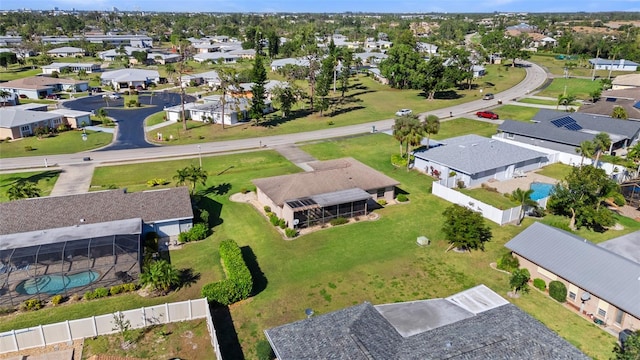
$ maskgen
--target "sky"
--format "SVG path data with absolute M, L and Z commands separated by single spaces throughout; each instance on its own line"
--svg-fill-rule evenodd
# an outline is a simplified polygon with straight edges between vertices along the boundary
M 50 10 L 57 6 L 60 10 L 74 9 L 81 10 L 110 10 L 114 7 L 124 11 L 219 12 L 311 12 L 320 13 L 363 12 L 405 13 L 417 13 L 438 12 L 442 13 L 505 12 L 576 12 L 627 11 L 640 12 L 640 0 L 482 0 L 452 0 L 448 1 L 424 0 L 189 0 L 185 2 L 172 0 L 0 0 L 0 10 L 10 10 L 15 9 Z

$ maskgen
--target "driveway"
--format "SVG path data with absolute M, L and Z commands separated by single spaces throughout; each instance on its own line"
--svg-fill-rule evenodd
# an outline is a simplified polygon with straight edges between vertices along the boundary
M 124 108 L 124 99 L 115 100 L 107 99 L 103 99 L 101 95 L 85 97 L 69 101 L 63 103 L 63 107 L 75 110 L 86 111 L 94 111 L 102 107 L 106 108 L 109 117 L 113 118 L 118 124 L 118 129 L 115 141 L 109 145 L 97 151 L 103 151 L 148 148 L 156 147 L 156 145 L 147 142 L 144 131 L 144 119 L 152 114 L 163 110 L 164 107 L 170 107 L 180 104 L 180 95 L 176 93 L 164 92 L 157 92 L 150 96 L 148 92 L 140 92 L 139 101 L 145 107 L 137 108 Z M 192 96 L 186 96 L 185 101 L 190 102 L 196 101 Z

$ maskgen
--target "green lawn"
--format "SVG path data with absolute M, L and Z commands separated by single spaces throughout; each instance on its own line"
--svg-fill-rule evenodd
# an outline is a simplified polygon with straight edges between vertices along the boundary
M 601 83 L 598 81 L 593 81 L 589 79 L 577 78 L 555 78 L 549 86 L 536 94 L 540 96 L 546 96 L 554 98 L 558 98 L 558 96 L 564 93 L 565 85 L 566 87 L 566 92 L 568 95 L 572 95 L 579 99 L 585 100 L 590 98 L 589 93 L 593 91 L 601 88 Z
M 557 101 L 555 100 L 550 100 L 534 98 L 523 98 L 517 101 L 521 103 L 535 104 L 540 105 L 557 106 Z M 577 106 L 581 105 L 577 102 L 573 102 L 569 105 Z
M 566 176 L 570 174 L 573 168 L 572 166 L 560 163 L 555 163 L 546 166 L 536 172 L 539 174 L 553 178 L 559 180 L 563 180 Z
M 448 121 L 441 122 L 441 126 L 439 132 L 431 137 L 432 138 L 438 140 L 470 134 L 475 134 L 486 137 L 490 137 L 496 134 L 498 125 L 486 122 L 483 122 L 465 118 L 459 118 Z
M 563 60 L 555 59 L 555 54 L 537 54 L 531 56 L 530 61 L 542 66 L 549 70 L 553 74 L 557 76 L 564 76 L 564 69 L 568 61 L 579 65 L 575 68 L 569 70 L 569 76 L 591 77 L 593 74 L 593 69 L 589 67 L 588 59 L 582 61 L 578 59 L 574 60 Z M 596 70 L 596 78 L 607 78 L 609 75 L 609 70 Z M 611 76 L 614 77 L 618 75 L 626 74 L 626 72 L 613 71 Z
M 380 120 L 393 118 L 395 111 L 401 108 L 410 108 L 416 113 L 425 112 L 466 102 L 478 99 L 481 94 L 477 89 L 460 91 L 451 99 L 444 99 L 426 100 L 418 90 L 397 90 L 378 83 L 369 77 L 362 75 L 351 80 L 351 88 L 343 101 L 334 108 L 335 111 L 329 111 L 321 118 L 318 113 L 309 114 L 306 110 L 297 108 L 295 118 L 282 119 L 279 112 L 270 114 L 263 125 L 257 126 L 248 123 L 222 129 L 221 125 L 205 124 L 193 121 L 188 122 L 188 131 L 184 132 L 180 123 L 171 125 L 165 128 L 163 132 L 166 136 L 173 135 L 174 140 L 171 145 L 185 144 L 209 141 L 229 140 L 242 138 L 277 135 L 324 129 L 330 126 L 344 126 Z M 512 69 L 496 66 L 491 66 L 488 75 L 482 79 L 482 82 L 476 85 L 495 92 L 499 92 L 511 87 L 523 79 L 524 70 L 519 68 Z M 336 100 L 341 96 L 338 91 L 334 96 Z
M 511 200 L 500 193 L 492 191 L 482 188 L 476 188 L 474 189 L 459 189 L 460 192 L 464 194 L 472 197 L 484 203 L 497 208 L 501 210 L 506 210 L 515 207 L 520 204 Z
M 305 145 L 302 149 L 319 159 L 351 156 L 399 181 L 401 190 L 412 200 L 406 204 L 389 206 L 376 210 L 380 217 L 375 221 L 362 221 L 345 226 L 332 227 L 288 241 L 283 239 L 264 217 L 249 204 L 231 202 L 228 196 L 244 188 L 253 189 L 250 179 L 302 171 L 273 151 L 202 158 L 209 176 L 206 186 L 197 187 L 204 200 L 199 204 L 209 211 L 212 219 L 217 219 L 213 235 L 203 241 L 186 245 L 184 249 L 171 252 L 171 261 L 179 268 L 192 268 L 200 277 L 197 283 L 164 297 L 144 298 L 132 294 L 44 309 L 36 312 L 7 316 L 0 324 L 0 331 L 173 301 L 199 297 L 200 286 L 223 277 L 216 249 L 222 239 L 234 239 L 257 264 L 253 271 L 256 281 L 256 295 L 230 307 L 235 331 L 218 331 L 222 344 L 233 338 L 236 332 L 246 358 L 255 358 L 255 343 L 264 338 L 263 329 L 305 318 L 304 308 L 312 308 L 319 315 L 368 300 L 375 304 L 443 297 L 482 283 L 504 296 L 508 290 L 508 275 L 492 270 L 488 265 L 505 252 L 503 244 L 533 222 L 527 218 L 522 226 L 498 226 L 487 221 L 494 235 L 485 250 L 466 254 L 445 251 L 448 246 L 440 230 L 443 219 L 442 212 L 451 204 L 430 194 L 432 179 L 418 172 L 394 168 L 389 161 L 390 155 L 398 151 L 398 142 L 386 134 L 369 134 L 342 140 L 335 140 Z M 582 320 L 544 295 L 533 292 L 513 301 L 594 358 L 607 360 L 615 340 L 591 323 Z M 159 177 L 171 180 L 178 168 L 197 163 L 196 159 L 97 168 L 92 186 L 113 185 L 133 191 L 147 189 L 145 183 L 149 178 Z M 601 235 L 586 232 L 586 239 L 620 236 L 621 232 L 607 232 Z M 415 246 L 416 236 L 425 235 L 432 241 L 429 247 Z M 226 354 L 227 358 L 240 358 L 240 354 Z
M 105 146 L 109 144 L 113 138 L 113 134 L 100 132 L 87 131 L 87 141 L 82 140 L 81 132 L 77 131 L 69 131 L 60 133 L 53 137 L 47 137 L 40 139 L 34 136 L 8 142 L 4 140 L 0 145 L 0 158 L 5 158 L 29 156 L 41 156 L 72 153 L 86 151 Z M 25 150 L 29 145 L 33 149 L 29 151 Z
M 500 117 L 500 119 L 509 120 L 515 120 L 519 121 L 528 122 L 535 116 L 540 109 L 532 107 L 521 106 L 515 105 L 504 105 L 494 110 Z
M 152 126 L 166 121 L 165 118 L 166 115 L 164 111 L 160 111 L 149 116 L 145 119 L 145 126 Z
M 7 71 L 3 67 L 0 71 L 0 82 L 9 81 L 27 77 L 34 76 L 41 74 L 42 70 L 38 67 L 32 70 L 31 66 L 25 66 L 11 65 Z
M 51 192 L 56 182 L 59 175 L 60 170 L 48 170 L 50 171 L 32 172 L 27 172 L 4 174 L 0 174 L 0 202 L 10 201 L 7 195 L 7 190 L 14 184 L 19 181 L 23 180 L 36 183 L 37 188 L 40 189 L 40 196 L 48 196 Z

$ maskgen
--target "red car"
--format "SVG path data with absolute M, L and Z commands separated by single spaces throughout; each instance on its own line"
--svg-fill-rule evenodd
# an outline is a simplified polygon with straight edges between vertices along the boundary
M 491 111 L 480 111 L 476 113 L 476 117 L 477 116 L 481 118 L 484 118 L 496 120 L 499 119 L 499 115 Z

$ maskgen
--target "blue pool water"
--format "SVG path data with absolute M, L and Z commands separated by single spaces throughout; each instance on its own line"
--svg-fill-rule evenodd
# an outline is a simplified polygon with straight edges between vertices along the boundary
M 16 287 L 16 291 L 21 294 L 31 295 L 39 293 L 44 294 L 57 294 L 72 288 L 84 286 L 89 284 L 96 280 L 100 275 L 94 271 L 86 271 L 70 275 L 45 275 L 23 281 Z
M 533 200 L 539 200 L 549 196 L 552 192 L 554 185 L 552 184 L 535 182 L 530 184 L 530 189 L 534 190 L 530 197 Z

